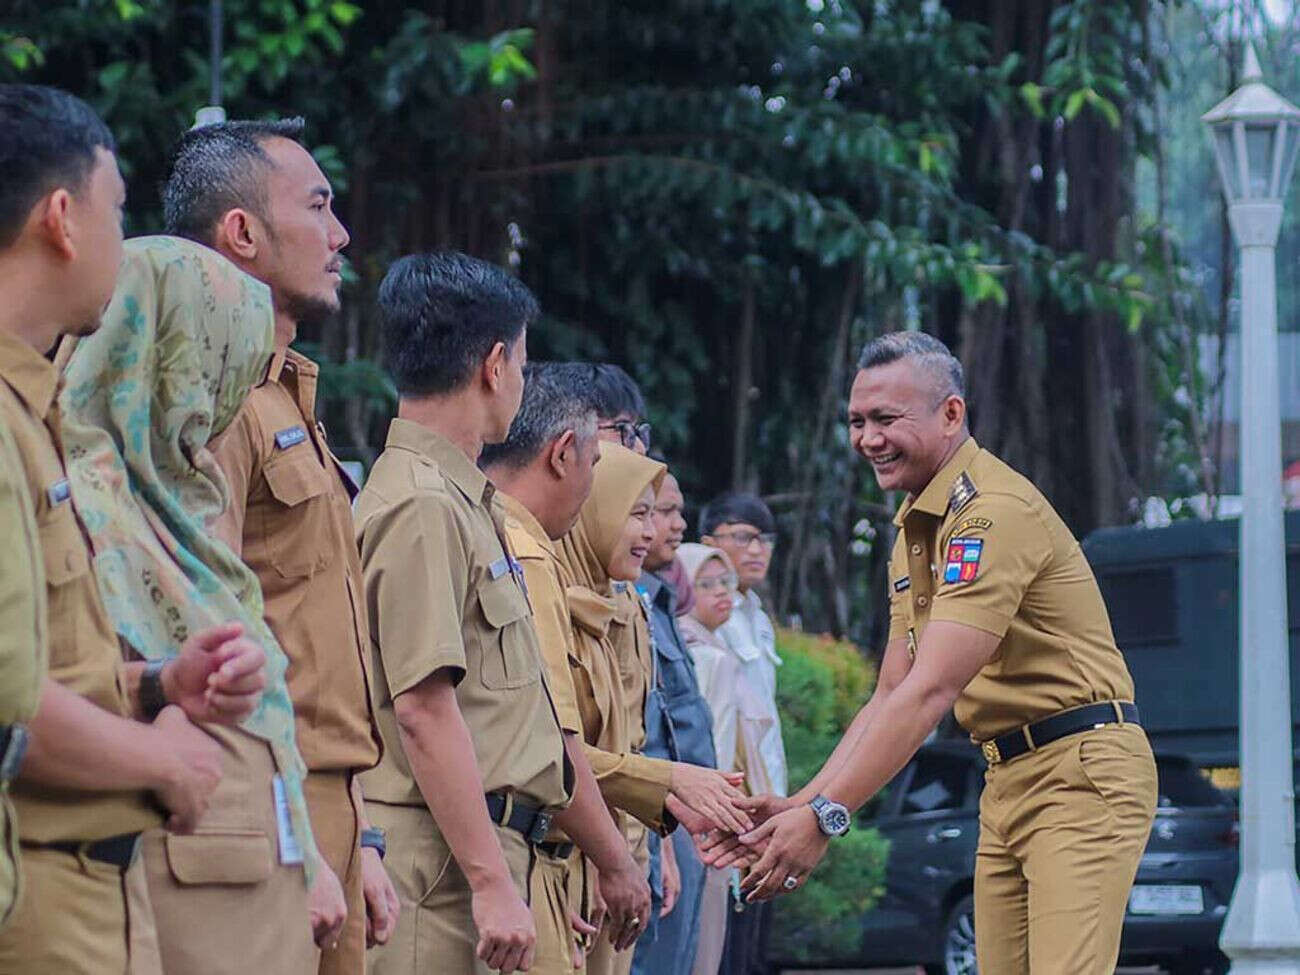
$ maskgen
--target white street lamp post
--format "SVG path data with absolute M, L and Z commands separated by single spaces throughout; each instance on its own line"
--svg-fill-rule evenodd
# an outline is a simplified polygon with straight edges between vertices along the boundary
M 1241 473 L 1243 502 L 1239 557 L 1240 667 L 1241 869 L 1220 940 L 1221 948 L 1231 957 L 1233 975 L 1300 975 L 1300 884 L 1296 876 L 1288 635 L 1286 615 L 1286 571 L 1280 451 L 1280 413 L 1274 253 L 1282 220 L 1282 204 L 1300 144 L 1300 111 L 1265 85 L 1254 49 L 1248 49 L 1242 85 L 1202 118 L 1210 128 L 1234 237 L 1241 250 Z

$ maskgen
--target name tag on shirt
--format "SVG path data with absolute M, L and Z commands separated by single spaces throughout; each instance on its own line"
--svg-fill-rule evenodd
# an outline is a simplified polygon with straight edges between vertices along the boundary
M 277 774 L 272 779 L 274 802 L 277 824 L 280 863 L 284 865 L 301 864 L 305 858 L 294 833 L 286 791 L 282 777 Z
M 511 561 L 506 555 L 489 564 L 488 568 L 489 578 L 494 581 L 500 578 L 512 570 Z
M 305 441 L 307 437 L 306 431 L 303 426 L 299 425 L 277 432 L 274 437 L 278 449 L 286 449 L 296 445 Z
M 48 501 L 51 506 L 56 506 L 69 500 L 70 498 L 70 486 L 67 478 L 62 478 L 57 481 L 47 489 L 47 497 Z

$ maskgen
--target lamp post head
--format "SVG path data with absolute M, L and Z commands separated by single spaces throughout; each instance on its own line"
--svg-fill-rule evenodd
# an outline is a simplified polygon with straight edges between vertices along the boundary
M 1202 120 L 1209 128 L 1224 193 L 1230 204 L 1272 204 L 1280 210 L 1296 160 L 1300 139 L 1300 110 L 1264 83 L 1258 59 L 1253 46 L 1247 46 L 1241 84 L 1228 97 L 1202 116 Z

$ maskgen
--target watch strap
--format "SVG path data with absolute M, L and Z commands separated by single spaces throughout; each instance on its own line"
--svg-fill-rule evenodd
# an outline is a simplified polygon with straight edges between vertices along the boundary
M 375 849 L 381 860 L 386 856 L 386 835 L 383 829 L 375 827 L 367 827 L 360 832 L 360 847 Z
M 146 720 L 153 721 L 168 704 L 162 685 L 162 672 L 171 658 L 164 658 L 149 661 L 142 672 L 138 691 L 141 710 Z

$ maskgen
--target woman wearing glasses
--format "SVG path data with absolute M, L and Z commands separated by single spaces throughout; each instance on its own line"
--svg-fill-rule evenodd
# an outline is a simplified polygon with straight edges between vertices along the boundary
M 744 772 L 746 790 L 755 795 L 772 792 L 773 786 L 763 764 L 760 745 L 774 725 L 765 707 L 744 679 L 741 663 L 728 647 L 719 629 L 730 619 L 738 579 L 729 557 L 719 549 L 692 543 L 680 545 L 677 553 L 695 594 L 690 611 L 678 618 L 678 624 L 695 663 L 700 687 L 712 711 L 714 742 L 721 770 Z M 737 871 L 709 869 L 701 902 L 699 940 L 692 975 L 717 975 L 725 944 L 729 882 Z

